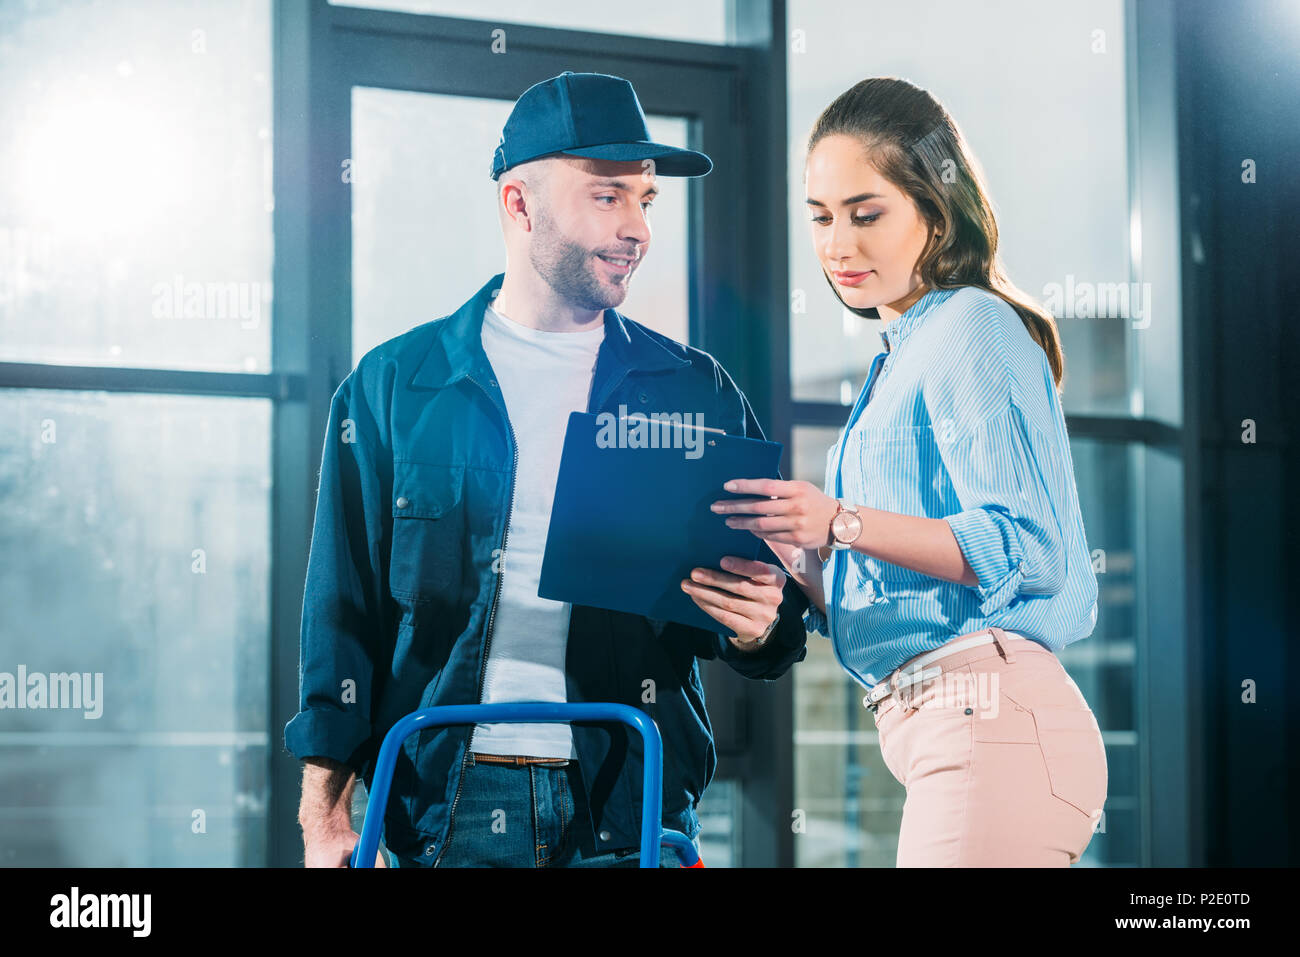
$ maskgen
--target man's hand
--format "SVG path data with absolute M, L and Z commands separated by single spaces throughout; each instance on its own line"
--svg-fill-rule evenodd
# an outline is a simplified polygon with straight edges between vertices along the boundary
M 351 827 L 344 828 L 318 828 L 309 832 L 304 829 L 305 859 L 305 867 L 325 867 L 338 868 L 347 867 L 359 836 Z M 377 868 L 388 866 L 382 851 L 377 851 L 375 864 Z
M 682 587 L 702 611 L 736 634 L 728 637 L 735 646 L 743 650 L 751 650 L 756 639 L 763 635 L 775 620 L 782 600 L 786 574 L 781 568 L 763 562 L 728 556 L 721 560 L 722 570 L 693 568 L 691 579 L 682 581 Z
M 346 867 L 359 837 L 351 826 L 351 806 L 356 774 L 346 765 L 325 757 L 313 756 L 304 759 L 299 822 L 303 832 L 306 867 Z M 382 852 L 377 852 L 375 867 L 388 867 Z

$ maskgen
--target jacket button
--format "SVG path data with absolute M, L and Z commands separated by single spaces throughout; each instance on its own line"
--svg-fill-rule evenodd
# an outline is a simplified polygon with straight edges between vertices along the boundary
M 609 841 L 611 837 L 610 831 L 606 830 L 602 830 L 599 834 L 600 840 L 605 841 Z
M 409 501 L 405 496 L 399 497 L 396 501 L 396 506 L 399 508 L 405 508 L 409 505 Z
M 430 843 L 425 849 L 423 854 L 426 856 L 432 856 L 435 851 L 435 844 Z
M 644 403 L 648 402 L 648 396 L 646 392 L 641 392 L 638 397 L 640 402 Z

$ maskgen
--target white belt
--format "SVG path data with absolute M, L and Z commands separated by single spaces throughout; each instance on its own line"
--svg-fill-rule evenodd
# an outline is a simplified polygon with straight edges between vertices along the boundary
M 925 654 L 916 659 L 906 666 L 906 671 L 901 667 L 873 687 L 863 700 L 863 704 L 869 708 L 873 708 L 882 700 L 896 690 L 889 677 L 897 673 L 897 688 L 900 690 L 913 684 L 923 682 L 942 673 L 943 668 L 935 668 L 929 671 L 924 670 L 927 665 L 959 651 L 995 642 L 992 632 L 984 634 L 975 635 Z M 1028 640 L 1022 634 L 1003 630 L 1003 634 L 1011 639 Z

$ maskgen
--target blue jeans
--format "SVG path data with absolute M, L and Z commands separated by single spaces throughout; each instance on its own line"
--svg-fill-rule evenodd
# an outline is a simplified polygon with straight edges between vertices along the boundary
M 593 846 L 592 827 L 578 762 L 574 760 L 563 766 L 533 765 L 518 766 L 475 761 L 471 753 L 467 762 L 450 834 L 438 867 L 640 867 L 639 847 L 602 853 Z M 389 858 L 397 867 L 431 866 L 437 854 L 427 859 L 402 858 L 390 852 Z M 677 854 L 670 848 L 661 848 L 660 867 L 680 867 Z

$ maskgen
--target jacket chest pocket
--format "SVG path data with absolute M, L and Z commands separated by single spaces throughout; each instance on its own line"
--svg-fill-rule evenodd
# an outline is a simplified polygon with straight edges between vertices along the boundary
M 465 552 L 466 522 L 464 496 L 465 467 L 399 461 L 394 463 L 392 514 L 393 523 L 389 579 L 392 596 L 419 601 L 435 601 L 455 606 L 461 587 Z

